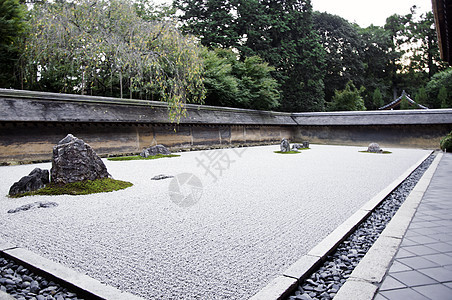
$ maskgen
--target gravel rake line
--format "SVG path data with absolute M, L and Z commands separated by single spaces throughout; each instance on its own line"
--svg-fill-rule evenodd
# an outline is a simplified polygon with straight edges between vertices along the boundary
M 322 300 L 333 299 L 338 291 L 346 281 L 354 269 L 372 246 L 413 189 L 424 173 L 434 160 L 436 153 L 433 153 L 423 162 L 393 191 L 382 201 L 365 221 L 359 225 L 357 229 L 345 240 L 338 246 L 333 254 L 329 255 L 322 265 L 318 269 L 312 273 L 310 277 L 299 284 L 296 290 L 287 300 Z

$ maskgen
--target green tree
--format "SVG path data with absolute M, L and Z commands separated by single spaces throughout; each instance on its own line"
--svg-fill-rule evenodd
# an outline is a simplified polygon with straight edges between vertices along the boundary
M 394 15 L 387 19 L 386 30 L 392 36 L 394 48 L 394 53 L 398 54 L 393 62 L 394 66 L 393 71 L 393 85 L 395 94 L 402 89 L 412 93 L 417 90 L 419 86 L 425 86 L 433 75 L 444 68 L 444 63 L 440 62 L 438 45 L 433 14 L 430 12 L 417 16 L 415 6 L 413 6 L 410 13 L 404 16 Z
M 404 96 L 401 101 L 400 104 L 400 109 L 403 110 L 404 110 L 414 109 L 418 107 L 416 107 L 412 105 L 411 104 L 405 96 Z
M 441 104 L 441 108 L 452 108 L 452 96 L 450 99 L 448 96 L 448 92 L 446 88 L 444 86 L 440 88 L 438 96 L 438 102 L 442 103 Z
M 428 107 L 428 96 L 425 88 L 424 87 L 420 87 L 422 88 L 419 88 L 415 96 L 415 102 L 417 103 Z
M 280 1 L 262 0 L 241 0 L 237 11 L 238 17 L 238 28 L 242 41 L 237 47 L 243 56 L 259 56 L 275 68 L 274 77 L 281 86 L 281 111 L 324 111 L 324 96 L 325 52 L 319 43 L 319 38 L 313 27 L 311 0 L 284 0 Z
M 429 80 L 434 74 L 444 68 L 443 63 L 441 62 L 435 25 L 434 17 L 432 12 L 427 12 L 426 14 L 422 14 L 417 22 L 413 20 L 410 23 L 410 35 L 408 36 L 410 39 L 410 46 L 409 50 L 413 53 L 410 56 L 409 70 L 415 72 L 421 72 L 425 74 Z
M 452 104 L 452 93 L 448 92 L 452 90 L 452 68 L 448 68 L 450 69 L 445 70 L 434 75 L 430 81 L 427 84 L 425 88 L 428 96 L 427 106 L 430 108 L 441 108 L 443 103 L 441 102 L 443 99 L 439 100 L 438 96 L 440 93 L 441 88 L 445 88 L 447 92 L 447 96 L 445 102 L 447 104 Z
M 397 68 L 397 64 L 395 64 L 399 54 L 395 51 L 391 36 L 388 31 L 381 27 L 372 25 L 370 26 L 359 30 L 363 46 L 360 59 L 361 59 L 364 66 L 364 72 L 358 76 L 362 78 L 362 84 L 366 87 L 366 91 L 363 94 L 366 106 L 370 109 L 374 108 L 372 98 L 372 92 L 379 88 L 383 99 L 391 99 L 393 94 L 393 88 L 396 84 Z
M 24 32 L 26 25 L 24 18 L 26 10 L 25 6 L 17 0 L 0 0 L 0 87 L 7 88 L 14 87 L 17 82 L 15 71 L 15 66 L 18 60 L 20 52 L 22 32 Z
M 169 4 L 163 4 L 157 5 L 151 0 L 134 0 L 133 5 L 138 16 L 146 21 L 160 21 L 164 19 L 170 19 L 175 18 L 176 10 L 174 6 Z
M 183 12 L 179 17 L 182 22 L 182 28 L 184 32 L 192 34 L 200 38 L 202 44 L 210 48 L 225 48 L 234 47 L 237 43 L 239 38 L 235 29 L 235 21 L 234 12 L 237 8 L 237 1 L 229 0 L 174 0 L 173 4 L 175 8 Z
M 314 12 L 313 19 L 314 28 L 320 36 L 320 42 L 327 54 L 325 58 L 326 65 L 328 66 L 324 80 L 325 86 L 325 101 L 329 103 L 334 95 L 334 91 L 344 87 L 349 80 L 354 80 L 356 84 L 360 85 L 364 84 L 364 79 L 363 75 L 365 66 L 363 59 L 363 42 L 360 34 L 357 25 L 353 25 L 344 19 L 338 16 L 326 13 Z
M 243 63 L 239 67 L 239 71 L 238 75 L 240 79 L 239 84 L 239 96 L 242 100 L 241 101 L 246 104 L 246 108 L 264 110 L 270 110 L 278 107 L 280 94 L 279 93 L 277 81 L 270 76 L 270 72 L 274 70 L 274 68 L 270 66 L 257 56 L 253 56 L 251 57 L 247 57 Z
M 238 78 L 232 74 L 232 65 L 236 62 L 228 56 L 234 56 L 233 51 L 220 53 L 220 49 L 215 49 L 215 51 L 210 51 L 205 49 L 203 53 L 204 65 L 205 70 L 204 73 L 204 83 L 206 90 L 206 96 L 205 103 L 209 105 L 219 106 L 240 107 L 244 106 L 238 98 Z
M 185 112 L 184 103 L 189 102 L 202 102 L 205 92 L 202 81 L 203 66 L 201 56 L 201 48 L 197 46 L 193 38 L 185 36 L 170 22 L 148 22 L 138 16 L 135 9 L 129 2 L 122 0 L 77 0 L 73 2 L 62 2 L 35 4 L 31 12 L 30 27 L 26 41 L 23 64 L 26 73 L 25 84 L 27 88 L 58 92 L 119 96 L 137 97 L 164 101 L 168 103 L 170 119 L 176 122 Z
M 373 109 L 377 109 L 383 106 L 384 105 L 384 101 L 383 100 L 382 95 L 379 88 L 378 88 L 374 90 L 372 97 Z
M 361 111 L 366 110 L 363 99 L 360 94 L 365 90 L 362 88 L 359 90 L 356 88 L 352 81 L 349 81 L 346 85 L 345 89 L 340 91 L 336 91 L 334 96 L 332 102 L 328 104 L 328 111 Z
M 205 104 L 255 109 L 268 110 L 276 108 L 279 104 L 279 96 L 278 85 L 275 79 L 271 77 L 270 73 L 274 69 L 265 63 L 257 56 L 246 58 L 244 62 L 238 60 L 237 54 L 230 50 L 220 49 L 215 49 L 215 51 L 205 51 L 204 56 L 205 66 L 204 83 L 207 90 Z
M 324 51 L 318 41 L 319 38 L 312 26 L 312 9 L 310 0 L 222 0 L 218 1 L 210 0 L 176 0 L 175 5 L 182 13 L 180 18 L 183 23 L 184 30 L 199 37 L 203 45 L 210 47 L 238 48 L 241 62 L 256 55 L 275 68 L 271 76 L 278 81 L 281 91 L 281 104 L 280 109 L 286 111 L 324 111 L 324 84 L 323 80 L 325 71 Z

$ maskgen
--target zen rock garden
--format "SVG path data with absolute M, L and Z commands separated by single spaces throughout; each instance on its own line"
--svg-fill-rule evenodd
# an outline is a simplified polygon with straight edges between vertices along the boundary
M 69 133 L 65 138 L 61 140 L 53 147 L 52 164 L 49 177 L 49 171 L 36 168 L 28 175 L 23 177 L 17 182 L 13 184 L 9 191 L 9 196 L 19 196 L 28 193 L 37 191 L 45 187 L 50 183 L 58 186 L 89 181 L 108 179 L 111 178 L 104 163 L 101 159 L 95 152 L 89 144 Z M 46 207 L 55 206 L 41 203 L 36 204 L 17 209 L 17 211 L 40 207 Z

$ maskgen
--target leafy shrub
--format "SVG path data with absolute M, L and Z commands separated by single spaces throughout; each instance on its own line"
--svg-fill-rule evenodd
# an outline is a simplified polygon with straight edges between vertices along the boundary
M 448 152 L 452 152 L 452 130 L 450 133 L 443 138 L 441 139 L 440 144 L 440 148 L 444 151 Z

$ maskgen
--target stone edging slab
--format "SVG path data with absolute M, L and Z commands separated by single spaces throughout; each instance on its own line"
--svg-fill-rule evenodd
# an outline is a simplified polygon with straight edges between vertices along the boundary
M 347 300 L 352 298 L 366 300 L 372 300 L 395 256 L 398 250 L 402 240 L 429 185 L 442 156 L 440 152 L 431 165 L 426 171 L 412 191 L 376 241 L 350 275 L 345 284 L 343 285 L 334 298 L 336 300 Z
M 251 300 L 265 300 L 286 299 L 296 289 L 297 285 L 306 279 L 337 247 L 344 240 L 365 220 L 378 205 L 412 173 L 431 153 L 427 154 L 414 164 L 395 180 L 370 200 L 326 237 L 318 244 L 293 264 L 279 276 L 274 279 L 266 286 L 249 299 Z M 425 183 L 421 183 L 422 179 L 428 174 L 433 174 L 436 169 L 438 156 L 433 163 L 436 162 L 434 170 L 431 165 L 410 195 L 413 194 L 418 186 L 425 186 Z M 356 294 L 351 298 L 341 298 L 344 299 L 356 299 Z M 344 288 L 345 284 L 339 291 L 339 292 Z M 423 191 L 420 197 L 422 200 Z M 426 185 L 429 184 L 431 177 Z
M 84 274 L 79 273 L 67 267 L 36 254 L 26 249 L 21 248 L 0 239 L 0 253 L 5 256 L 14 260 L 19 263 L 23 264 L 35 270 L 39 273 L 52 277 L 74 288 L 75 292 L 81 292 L 82 294 L 90 296 L 91 299 L 96 299 L 121 300 L 125 299 L 136 300 L 142 300 L 142 298 L 127 292 L 123 292 L 113 287 L 107 285 Z M 6 294 L 0 294 L 0 300 L 9 299 Z

